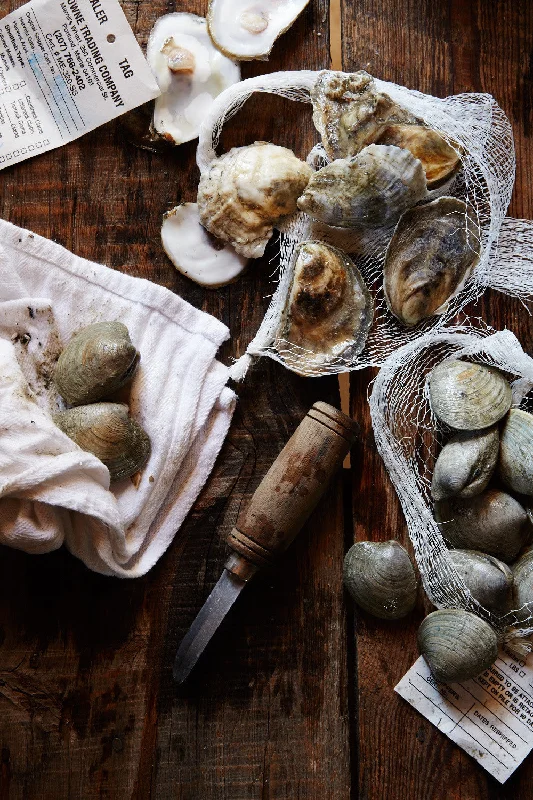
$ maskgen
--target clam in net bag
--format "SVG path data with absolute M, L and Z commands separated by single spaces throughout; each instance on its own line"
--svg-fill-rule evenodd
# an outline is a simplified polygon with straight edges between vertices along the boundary
M 533 412 L 533 359 L 527 355 L 514 335 L 506 330 L 494 333 L 486 326 L 481 329 L 466 327 L 452 327 L 446 331 L 429 334 L 404 346 L 385 361 L 373 384 L 369 402 L 376 444 L 400 500 L 423 584 L 428 597 L 437 608 L 460 608 L 477 614 L 492 625 L 504 643 L 519 655 L 525 655 L 532 647 L 522 638 L 533 634 L 533 602 L 499 616 L 490 612 L 474 599 L 448 557 L 448 550 L 432 512 L 431 482 L 434 464 L 442 445 L 450 438 L 451 431 L 436 419 L 431 408 L 428 389 L 428 377 L 434 367 L 449 358 L 458 359 L 489 365 L 501 370 L 511 383 L 514 406 Z
M 525 245 L 533 241 L 532 229 L 528 222 L 504 220 L 514 183 L 515 161 L 512 133 L 508 119 L 489 94 L 464 94 L 440 99 L 390 83 L 374 79 L 377 91 L 386 93 L 397 105 L 441 134 L 447 143 L 460 154 L 461 168 L 445 185 L 428 193 L 428 201 L 444 194 L 466 202 L 479 227 L 480 257 L 475 269 L 459 291 L 438 314 L 411 328 L 405 327 L 388 310 L 383 290 L 383 258 L 395 227 L 370 230 L 333 228 L 314 221 L 304 213 L 298 212 L 284 221 L 279 234 L 279 271 L 277 287 L 260 328 L 244 354 L 232 367 L 232 378 L 240 381 L 255 358 L 266 355 L 305 375 L 320 375 L 380 365 L 398 348 L 443 328 L 471 301 L 476 299 L 488 285 L 524 298 L 529 298 L 533 267 Z M 306 240 L 319 240 L 337 247 L 350 255 L 363 277 L 374 301 L 374 319 L 364 348 L 359 354 L 348 348 L 327 363 L 310 352 L 287 341 L 280 333 L 293 278 L 296 246 Z M 220 94 L 200 131 L 196 162 L 204 173 L 216 154 L 216 149 L 223 126 L 255 92 L 271 93 L 305 103 L 311 103 L 311 93 L 320 73 L 308 71 L 274 73 L 242 81 Z M 308 162 L 315 170 L 329 162 L 324 147 L 319 142 L 309 154 Z M 518 265 L 509 263 L 509 256 L 518 254 Z M 498 240 L 504 224 L 503 249 Z

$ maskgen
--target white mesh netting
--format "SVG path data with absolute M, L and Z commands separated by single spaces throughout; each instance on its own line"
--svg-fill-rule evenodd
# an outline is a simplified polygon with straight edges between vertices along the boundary
M 447 549 L 440 530 L 432 515 L 431 481 L 434 463 L 442 446 L 452 433 L 434 417 L 430 406 L 427 379 L 433 367 L 448 357 L 465 359 L 493 366 L 503 371 L 513 386 L 513 406 L 533 411 L 533 359 L 525 354 L 515 336 L 508 330 L 494 333 L 479 320 L 479 328 L 453 327 L 444 332 L 430 334 L 404 346 L 384 362 L 374 382 L 369 402 L 376 444 L 401 502 L 425 590 L 432 603 L 439 608 L 461 608 L 473 612 L 489 621 L 503 638 L 520 652 L 515 642 L 533 631 L 533 602 L 499 617 L 481 606 L 472 596 L 447 556 Z

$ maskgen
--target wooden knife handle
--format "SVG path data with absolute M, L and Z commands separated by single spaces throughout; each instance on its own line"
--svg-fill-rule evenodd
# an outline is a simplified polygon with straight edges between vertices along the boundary
M 333 407 L 323 402 L 317 402 L 312 407 L 285 446 L 261 482 L 244 514 L 228 537 L 228 544 L 234 552 L 226 564 L 226 568 L 246 581 L 259 568 L 272 565 L 279 554 L 285 551 L 300 530 L 320 499 L 333 475 L 340 466 L 357 436 L 358 426 L 352 419 Z

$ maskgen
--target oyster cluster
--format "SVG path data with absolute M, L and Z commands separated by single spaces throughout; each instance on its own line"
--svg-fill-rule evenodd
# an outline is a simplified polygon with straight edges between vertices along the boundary
M 60 394 L 72 407 L 53 415 L 55 424 L 81 448 L 92 453 L 108 467 L 111 482 L 122 480 L 137 473 L 148 459 L 151 451 L 150 439 L 141 426 L 129 417 L 128 406 L 122 403 L 108 402 L 98 402 L 124 386 L 131 380 L 137 367 L 140 356 L 132 343 L 126 326 L 118 321 L 94 323 L 80 330 L 70 341 L 60 355 L 54 373 L 54 381 Z

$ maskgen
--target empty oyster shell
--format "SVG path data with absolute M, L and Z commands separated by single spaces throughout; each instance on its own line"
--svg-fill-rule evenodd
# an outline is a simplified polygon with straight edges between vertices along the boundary
M 55 424 L 82 449 L 92 453 L 103 462 L 109 471 L 111 481 L 118 481 L 128 477 L 138 471 L 149 458 L 151 449 L 150 439 L 141 426 L 129 417 L 127 405 L 118 403 L 95 403 L 66 410 L 53 416 Z
M 513 589 L 513 607 L 519 610 L 524 604 L 528 603 L 532 604 L 530 613 L 526 608 L 518 617 L 525 619 L 529 614 L 533 612 L 533 547 L 529 547 L 513 566 L 513 576 L 514 580 Z
M 498 427 L 488 428 L 476 433 L 471 432 L 459 433 L 448 442 L 442 450 L 436 462 L 433 474 L 431 494 L 436 501 L 455 496 L 463 498 L 471 497 L 482 492 L 488 484 L 498 460 L 499 444 L 499 438 Z
M 281 217 L 296 211 L 296 200 L 307 184 L 312 172 L 309 166 L 297 158 L 291 150 L 265 142 L 257 142 L 252 145 L 234 148 L 214 161 L 201 176 L 198 191 L 198 208 L 201 221 L 205 228 L 220 239 L 230 243 L 240 255 L 252 258 L 261 257 L 273 232 L 273 226 Z
M 526 544 L 529 534 L 527 513 L 518 501 L 506 493 L 494 490 L 487 490 L 481 494 L 468 499 L 452 498 L 436 502 L 434 512 L 443 536 L 453 548 L 478 550 L 494 556 L 506 562 L 512 562 L 522 547 Z
M 415 606 L 417 595 L 417 582 L 414 570 L 407 552 L 398 542 L 392 540 L 385 542 L 358 542 L 351 547 L 344 560 L 344 584 L 358 605 L 370 614 L 383 619 L 398 619 L 407 615 Z
M 327 70 L 320 72 L 311 93 L 313 105 L 313 122 L 321 136 L 323 145 L 330 160 L 357 155 L 367 144 L 375 143 L 386 127 L 393 122 L 412 124 L 420 121 L 406 110 L 397 105 L 388 95 L 377 90 L 374 80 L 366 71 L 348 73 Z
M 444 310 L 449 300 L 460 292 L 479 259 L 480 249 L 478 224 L 464 202 L 452 197 L 441 197 L 433 202 L 408 210 L 399 221 L 387 249 L 384 266 L 384 289 L 387 303 L 392 314 L 407 326 L 412 326 L 429 317 Z
M 239 60 L 249 60 L 254 59 L 267 60 L 274 43 L 292 24 L 310 0 L 210 0 L 207 18 L 210 34 L 215 45 L 229 57 Z
M 505 421 L 501 432 L 500 451 L 500 456 L 498 468 L 501 479 L 509 488 L 519 493 L 527 495 L 533 495 L 533 416 L 527 412 L 520 409 L 511 409 Z
M 200 223 L 197 204 L 186 203 L 176 207 L 164 215 L 161 233 L 163 247 L 176 269 L 200 285 L 213 288 L 225 285 L 236 279 L 247 265 L 248 259 L 236 253 L 230 245 L 221 243 L 216 247 L 217 241 L 207 233 Z
M 155 131 L 169 141 L 179 144 L 192 140 L 198 136 L 200 126 L 216 97 L 225 89 L 240 80 L 240 67 L 218 51 L 211 41 L 205 19 L 196 15 L 182 12 L 176 12 L 159 17 L 150 34 L 147 49 L 147 59 L 161 91 L 161 95 L 155 101 L 153 124 Z
M 446 609 L 433 612 L 424 619 L 418 631 L 418 646 L 435 678 L 440 682 L 449 683 L 466 680 L 475 677 L 493 664 L 498 654 L 498 637 L 489 624 L 472 613 L 459 609 Z
M 448 557 L 461 577 L 474 598 L 485 608 L 497 614 L 503 614 L 509 609 L 511 600 L 513 581 L 513 573 L 507 565 L 498 559 L 484 553 L 471 550 L 452 550 L 448 552 Z
M 101 399 L 122 387 L 132 378 L 139 361 L 139 354 L 132 343 L 126 326 L 117 321 L 95 323 L 84 328 L 74 335 L 60 355 L 54 371 L 54 381 L 62 397 L 71 405 L 79 405 Z
M 429 389 L 432 410 L 438 419 L 457 430 L 480 430 L 494 425 L 509 411 L 512 400 L 512 391 L 509 384 L 497 369 L 483 365 L 450 359 L 446 359 L 433 369 L 429 378 Z
M 407 150 L 385 145 L 370 145 L 354 157 L 335 160 L 313 174 L 303 194 L 298 200 L 298 207 L 315 219 L 332 226 L 349 227 L 360 225 L 371 227 L 384 227 L 394 224 L 407 209 L 426 197 L 427 193 L 425 175 L 421 162 Z
M 446 142 L 442 135 L 432 129 L 422 125 L 393 124 L 386 127 L 380 134 L 375 143 L 395 146 L 407 149 L 417 158 L 421 161 L 425 171 L 428 189 L 435 189 L 442 185 L 451 178 L 459 168 L 461 161 L 459 148 L 455 149 Z
M 323 367 L 349 349 L 354 356 L 363 349 L 373 317 L 373 301 L 360 273 L 349 257 L 339 250 L 318 241 L 303 242 L 297 247 L 293 281 L 279 335 L 284 339 L 305 351 L 297 354 L 291 367 L 301 374 L 306 374 L 306 359 L 311 358 L 314 366 Z M 286 362 L 290 362 L 289 356 L 285 356 Z

